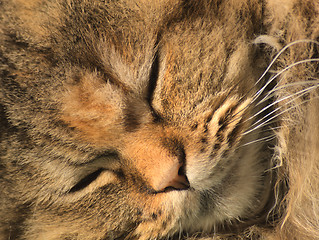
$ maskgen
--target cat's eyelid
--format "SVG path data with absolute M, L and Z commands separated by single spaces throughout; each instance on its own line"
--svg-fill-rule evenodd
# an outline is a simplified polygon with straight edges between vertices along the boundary
M 109 150 L 107 151 L 106 151 L 101 154 L 99 154 L 93 157 L 87 161 L 79 163 L 77 163 L 71 164 L 78 167 L 96 165 L 100 165 L 98 164 L 102 162 L 105 163 L 113 164 L 111 163 L 116 162 L 119 160 L 119 156 L 117 152 L 118 151 Z
M 66 196 L 74 196 L 69 199 L 69 200 L 73 201 L 79 197 L 80 197 L 90 192 L 92 192 L 101 187 L 106 186 L 113 183 L 117 181 L 117 179 L 122 176 L 120 175 L 120 171 L 118 171 L 118 172 L 101 168 L 100 168 L 96 170 L 88 173 L 81 178 L 66 192 Z
M 150 105 L 151 105 L 153 97 L 154 92 L 157 84 L 158 76 L 159 78 L 160 62 L 159 51 L 157 48 L 155 53 L 152 64 L 149 78 L 149 82 L 147 92 L 147 100 Z
M 83 190 L 88 191 L 88 189 L 94 189 L 99 186 L 105 185 L 115 180 L 116 177 L 121 170 L 121 166 L 118 153 L 115 151 L 108 151 L 94 157 L 91 161 L 77 166 L 78 170 L 78 181 L 74 185 L 68 192 L 71 193 L 79 192 Z
M 101 159 L 97 160 L 94 164 L 93 162 L 93 166 L 100 167 L 101 167 L 106 170 L 115 171 L 121 168 L 121 166 L 120 162 L 118 158 L 114 159 Z
M 101 174 L 104 170 L 105 169 L 100 168 L 95 171 L 88 174 L 78 181 L 68 192 L 69 193 L 77 192 L 86 188 L 87 187 L 97 179 Z
M 117 152 L 110 152 L 106 153 L 99 155 L 90 161 L 87 165 L 87 166 L 91 167 L 102 168 L 106 170 L 110 170 L 111 171 L 116 170 L 120 168 L 120 160 L 119 156 Z

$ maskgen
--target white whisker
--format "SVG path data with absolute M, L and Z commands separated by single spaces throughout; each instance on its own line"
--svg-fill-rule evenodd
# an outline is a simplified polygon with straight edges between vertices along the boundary
M 292 109 L 296 108 L 305 103 L 309 101 L 310 100 L 306 100 L 304 101 L 299 104 L 286 109 L 286 110 L 283 111 L 275 115 L 268 119 L 264 122 L 258 125 L 254 128 L 249 130 L 242 134 L 242 135 L 246 135 L 251 132 L 256 130 L 264 126 L 271 124 L 273 122 L 269 122 L 272 120 L 285 113 L 286 112 L 291 110 Z
M 245 122 L 250 120 L 254 118 L 262 113 L 268 109 L 276 104 L 280 103 L 282 101 L 286 100 L 295 96 L 298 96 L 288 101 L 285 105 L 286 105 L 292 102 L 311 91 L 313 89 L 319 87 L 317 86 L 314 86 L 307 88 L 293 94 L 282 98 L 277 100 L 274 102 L 268 105 L 252 116 L 245 121 Z M 250 126 L 252 127 L 275 112 L 281 109 L 284 105 L 282 106 L 281 106 L 272 111 L 257 121 L 253 124 Z
M 319 42 L 314 40 L 306 39 L 300 39 L 302 40 L 297 40 L 288 44 L 278 52 L 266 69 L 259 79 L 257 81 L 255 84 L 255 86 L 260 82 L 269 71 L 272 66 L 275 62 L 285 50 L 294 45 L 301 43 L 311 43 L 319 45 Z
M 298 65 L 301 64 L 309 62 L 319 62 L 319 58 L 315 58 L 311 59 L 307 59 L 296 62 L 286 67 L 278 72 L 275 76 L 271 77 L 263 87 L 259 90 L 256 93 L 253 97 L 253 98 L 252 102 L 256 101 L 258 98 L 263 92 L 270 83 L 280 75 L 286 71 L 287 71 L 293 67 Z M 280 82 L 280 81 L 276 84 L 278 85 Z
M 304 82 L 299 82 L 290 84 L 286 84 L 285 86 L 278 87 L 278 89 L 283 89 L 286 87 L 298 85 L 300 85 L 303 83 L 313 83 L 313 82 L 318 83 L 318 85 L 312 86 L 307 88 L 288 96 L 284 97 L 273 102 L 262 109 L 260 110 L 252 116 L 245 120 L 243 123 L 247 122 L 261 114 L 271 107 L 277 104 L 294 96 L 298 96 L 288 101 L 285 105 L 286 105 L 314 89 L 318 87 L 319 87 L 319 82 L 317 81 L 310 81 L 312 82 L 303 81 Z M 270 115 L 277 111 L 284 106 L 284 105 L 282 106 L 277 108 L 260 119 L 250 126 L 250 128 L 257 124 L 257 123 L 261 121 Z M 237 117 L 238 118 L 234 118 L 229 122 L 231 123 L 237 120 L 239 118 Z M 256 107 L 258 105 L 257 103 Z M 234 115 L 235 116 L 238 114 Z
M 271 131 L 279 130 L 283 128 L 283 126 L 275 126 L 277 127 L 272 127 L 268 129 L 263 130 L 259 133 L 265 133 Z M 272 123 L 279 122 L 277 121 L 273 121 Z
M 182 225 L 180 221 L 179 224 L 179 239 L 182 239 Z
M 286 88 L 294 86 L 303 85 L 313 84 L 317 84 L 318 85 L 312 87 L 319 87 L 319 79 L 317 80 L 302 81 L 293 83 L 286 84 L 282 86 L 277 87 L 279 82 L 276 84 L 275 88 L 269 91 L 265 97 L 258 102 L 255 106 L 257 106 L 270 98 L 274 96 L 275 92 L 283 89 Z M 250 106 L 254 103 L 253 102 L 259 97 L 255 98 L 248 104 L 248 105 L 233 116 L 234 117 L 244 111 Z M 234 120 L 235 121 L 239 118 L 234 118 L 230 121 L 231 124 Z M 319 61 L 319 59 L 316 59 L 316 61 Z M 284 70 L 288 70 L 286 67 Z M 299 63 L 303 62 L 304 61 L 300 61 Z M 313 60 L 311 59 L 306 59 L 309 60 Z M 292 65 L 288 66 L 291 67 Z M 269 80 L 272 81 L 273 79 Z M 273 103 L 272 105 L 274 105 Z
M 263 141 L 263 142 L 270 141 L 276 138 L 276 136 L 277 135 L 273 134 L 272 135 L 265 137 L 254 140 L 239 146 L 237 149 L 241 147 L 242 147 L 252 144 L 257 143 Z
M 270 69 L 283 52 L 289 48 L 290 47 L 297 44 L 304 43 L 311 43 L 319 45 L 319 42 L 314 40 L 308 39 L 300 39 L 302 40 L 297 40 L 288 44 L 279 51 L 276 55 L 263 73 L 259 78 L 254 85 L 255 86 L 259 84 L 259 83 L 265 76 L 269 71 Z M 237 115 L 241 112 L 246 110 L 250 105 L 247 106 L 237 113 L 235 114 Z M 270 78 L 272 79 L 265 84 L 269 85 L 272 80 L 276 78 Z M 245 94 L 245 96 L 241 97 L 241 99 L 245 98 L 248 94 Z M 252 88 L 247 92 L 250 93 L 253 88 Z M 277 73 L 276 76 L 277 77 L 281 74 Z M 252 97 L 255 98 L 252 102 L 253 102 L 258 98 Z M 288 70 L 287 68 L 285 71 Z M 263 88 L 262 92 L 264 90 Z M 256 95 L 257 94 L 253 95 L 256 96 Z M 292 67 L 291 65 L 290 68 Z
M 265 97 L 259 101 L 256 105 L 257 106 L 262 103 L 266 101 L 275 95 L 275 93 L 279 91 L 280 90 L 290 87 L 297 86 L 301 86 L 313 84 L 317 84 L 316 87 L 319 87 L 319 80 L 310 80 L 308 81 L 302 81 L 291 83 L 286 84 L 278 87 L 276 87 L 269 91 Z

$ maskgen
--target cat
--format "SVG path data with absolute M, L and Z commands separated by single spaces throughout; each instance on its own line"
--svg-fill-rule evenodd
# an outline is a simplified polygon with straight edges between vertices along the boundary
M 1 22 L 0 47 L 1 90 L 0 95 L 0 172 L 0 239 L 69 239 L 136 239 L 140 240 L 163 239 L 255 239 L 319 239 L 319 103 L 318 74 L 319 2 L 315 0 L 157 0 L 153 1 L 139 0 L 1 0 L 0 5 Z

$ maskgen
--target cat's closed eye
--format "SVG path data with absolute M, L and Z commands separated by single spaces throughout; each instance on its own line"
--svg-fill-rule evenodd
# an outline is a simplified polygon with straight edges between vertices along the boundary
M 75 194 L 82 195 L 86 193 L 94 191 L 99 188 L 107 186 L 107 185 L 116 183 L 119 179 L 121 177 L 122 173 L 119 156 L 116 152 L 112 151 L 105 151 L 105 153 L 98 155 L 87 162 L 79 164 L 74 164 L 76 180 L 74 180 L 74 185 L 66 192 L 69 194 Z

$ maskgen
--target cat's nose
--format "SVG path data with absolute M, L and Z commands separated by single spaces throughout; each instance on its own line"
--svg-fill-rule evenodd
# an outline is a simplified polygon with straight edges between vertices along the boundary
M 188 179 L 187 179 L 186 175 L 177 175 L 167 183 L 165 187 L 165 183 L 162 187 L 163 191 L 172 189 L 177 190 L 185 190 L 189 188 L 190 186 Z
M 163 172 L 162 173 L 159 177 L 157 181 L 153 182 L 153 187 L 155 191 L 160 192 L 172 190 L 185 190 L 189 188 L 190 184 L 188 180 L 186 175 L 184 173 L 183 168 L 183 164 L 181 163 L 176 163 L 169 169 Z
M 141 179 L 142 181 L 151 192 L 158 193 L 167 192 L 171 190 L 185 190 L 189 188 L 190 184 L 187 178 L 187 175 L 185 171 L 186 167 L 186 155 L 182 145 L 174 138 L 168 138 L 167 136 L 163 136 L 163 128 L 160 126 L 152 126 L 152 130 L 148 127 L 142 128 L 135 132 L 130 137 L 126 139 L 121 152 L 123 159 L 127 159 L 128 164 L 135 170 L 133 174 L 138 175 L 137 179 Z M 170 132 L 171 135 L 174 135 Z

